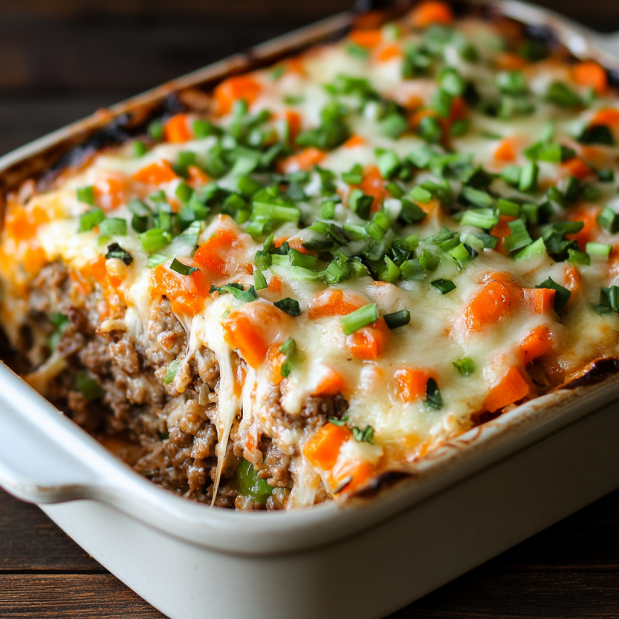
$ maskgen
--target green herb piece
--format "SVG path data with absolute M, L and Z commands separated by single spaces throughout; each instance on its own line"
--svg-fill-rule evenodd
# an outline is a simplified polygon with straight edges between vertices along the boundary
M 170 257 L 159 254 L 152 254 L 147 260 L 147 267 L 152 269 L 166 262 Z
M 615 213 L 611 207 L 606 206 L 598 216 L 597 219 L 597 223 L 602 227 L 607 230 L 612 234 L 619 232 L 619 214 Z
M 442 409 L 444 404 L 441 393 L 436 382 L 434 378 L 429 378 L 426 385 L 426 396 L 424 401 L 424 405 L 431 410 L 438 410 Z
M 398 222 L 404 225 L 412 225 L 417 224 L 424 220 L 428 215 L 418 206 L 409 200 L 403 199 L 400 213 L 398 216 Z
M 340 427 L 344 426 L 349 419 L 349 415 L 345 415 L 340 419 L 339 419 L 335 417 L 328 417 L 328 422 Z
M 171 239 L 170 235 L 159 228 L 154 228 L 138 235 L 143 250 L 148 253 L 155 252 L 165 247 L 170 243 Z
M 522 168 L 519 181 L 519 190 L 524 193 L 535 191 L 538 187 L 538 183 L 539 167 L 536 162 L 530 161 Z
M 350 193 L 348 200 L 348 207 L 361 218 L 367 220 L 370 216 L 370 212 L 373 201 L 373 197 L 365 194 L 361 189 L 354 189 Z
M 187 265 L 179 261 L 178 259 L 174 258 L 168 268 L 173 271 L 179 274 L 184 276 L 188 276 L 199 270 L 195 267 Z
M 483 209 L 470 209 L 465 212 L 460 225 L 478 227 L 483 229 L 490 230 L 499 223 L 499 211 L 491 208 L 487 208 Z
M 374 438 L 374 430 L 371 425 L 367 425 L 363 431 L 357 427 L 353 427 L 352 430 L 353 435 L 356 441 L 361 442 L 368 442 L 369 444 L 373 444 Z
M 443 133 L 439 120 L 432 116 L 426 116 L 419 121 L 418 132 L 420 137 L 429 143 L 437 143 L 441 140 Z
M 458 97 L 463 94 L 466 86 L 466 82 L 456 69 L 449 67 L 442 70 L 439 79 L 439 88 L 453 97 Z
M 263 274 L 259 269 L 254 269 L 254 286 L 256 290 L 262 290 L 268 288 L 268 284 Z
M 80 202 L 93 206 L 94 204 L 94 186 L 87 186 L 85 187 L 81 187 L 76 190 L 77 200 Z
M 410 311 L 407 309 L 403 309 L 383 316 L 388 328 L 392 330 L 406 325 L 410 323 Z
M 598 178 L 600 182 L 609 183 L 614 182 L 615 178 L 615 174 L 613 168 L 606 168 L 597 171 Z
M 556 291 L 554 303 L 554 309 L 557 314 L 561 316 L 571 295 L 570 291 L 557 283 L 549 277 L 542 283 L 536 286 L 536 288 L 541 288 L 552 289 Z
M 432 194 L 421 186 L 415 186 L 410 193 L 410 197 L 416 202 L 420 203 L 425 204 L 429 203 L 432 199 Z
M 100 208 L 95 208 L 81 215 L 79 227 L 77 232 L 86 232 L 91 230 L 105 220 L 105 216 L 103 212 Z
M 447 294 L 455 289 L 456 289 L 456 285 L 450 280 L 440 278 L 429 283 L 443 295 Z
M 453 96 L 446 92 L 440 89 L 436 90 L 431 99 L 430 106 L 437 114 L 443 118 L 448 118 L 450 114 L 453 100 Z
M 401 161 L 397 154 L 392 150 L 388 150 L 380 154 L 377 160 L 377 166 L 381 174 L 384 179 L 389 179 L 393 177 L 401 166 Z
M 217 133 L 217 129 L 208 121 L 203 119 L 196 119 L 193 123 L 193 132 L 196 139 L 202 139 Z
M 562 107 L 571 108 L 582 106 L 582 100 L 579 95 L 564 83 L 559 81 L 555 81 L 550 86 L 546 94 L 546 99 L 550 102 Z
M 273 81 L 277 81 L 285 74 L 286 70 L 286 66 L 282 64 L 273 68 L 271 72 L 271 77 Z
M 111 243 L 107 248 L 106 260 L 114 258 L 122 260 L 126 265 L 130 265 L 133 261 L 133 257 L 117 243 Z
M 568 262 L 575 264 L 586 265 L 584 266 L 589 266 L 591 262 L 590 257 L 587 253 L 574 249 L 569 248 L 568 253 Z
M 453 122 L 450 128 L 450 135 L 454 137 L 459 137 L 465 135 L 468 131 L 470 127 L 470 121 L 467 119 L 460 119 Z
M 160 119 L 156 119 L 149 123 L 147 130 L 148 135 L 155 141 L 162 141 L 164 134 L 164 127 L 163 123 Z
M 290 206 L 285 206 L 277 204 L 272 204 L 256 201 L 253 205 L 252 217 L 263 217 L 266 219 L 276 222 L 290 222 L 297 223 L 300 217 L 300 212 L 298 208 Z
M 507 94 L 516 95 L 526 93 L 527 89 L 526 81 L 522 71 L 501 71 L 496 75 L 495 82 L 500 91 Z
M 347 315 L 341 317 L 340 320 L 343 330 L 346 335 L 349 335 L 366 326 L 375 322 L 378 318 L 378 312 L 376 303 L 372 303 L 364 306 Z
M 520 179 L 522 172 L 522 168 L 518 166 L 506 166 L 501 173 L 501 178 L 509 185 L 514 187 L 518 187 L 520 183 Z
M 386 190 L 391 194 L 393 198 L 399 199 L 403 197 L 405 193 L 404 189 L 397 183 L 392 181 L 385 186 Z
M 137 157 L 141 157 L 145 155 L 148 149 L 144 142 L 140 141 L 141 140 L 137 140 L 133 143 L 133 147 L 134 155 Z
M 320 213 L 320 217 L 324 219 L 334 219 L 335 213 L 336 203 L 332 200 L 327 200 L 321 204 Z
M 400 273 L 403 279 L 410 281 L 421 281 L 426 278 L 426 273 L 424 269 L 421 265 L 419 259 L 412 259 L 406 260 L 400 265 Z
M 104 390 L 102 389 L 97 380 L 89 376 L 87 372 L 79 372 L 76 376 L 75 380 L 77 389 L 78 389 L 87 403 L 102 398 L 105 394 Z
M 418 257 L 418 260 L 422 268 L 426 271 L 434 271 L 438 266 L 440 262 L 440 257 L 434 253 L 428 250 L 423 249 Z
M 586 252 L 591 256 L 599 257 L 607 260 L 609 257 L 612 249 L 612 245 L 603 243 L 594 242 L 590 242 L 586 244 Z
M 523 221 L 521 219 L 517 219 L 507 224 L 511 232 L 511 234 L 504 239 L 505 247 L 509 253 L 518 250 L 519 250 L 531 244 L 532 240 Z
M 619 286 L 612 286 L 610 287 L 602 287 L 600 291 L 600 304 L 594 308 L 598 314 L 603 315 L 613 312 L 619 313 Z
M 285 378 L 289 376 L 292 370 L 294 360 L 296 351 L 296 343 L 292 338 L 288 338 L 282 345 L 279 350 L 282 354 L 286 355 L 286 359 L 282 366 L 281 371 L 281 375 Z
M 172 361 L 169 365 L 165 376 L 163 382 L 164 384 L 168 384 L 172 383 L 180 368 L 181 364 L 180 360 L 177 359 Z
M 400 270 L 398 266 L 387 256 L 384 257 L 385 265 L 380 272 L 380 280 L 395 284 L 400 276 Z
M 409 124 L 406 118 L 401 115 L 396 113 L 393 113 L 388 115 L 379 122 L 379 126 L 381 133 L 393 139 L 397 139 L 409 129 Z
M 447 252 L 456 262 L 458 269 L 462 270 L 465 266 L 472 258 L 477 256 L 477 252 L 474 251 L 474 250 L 467 248 L 462 242 L 455 247 Z
M 547 47 L 543 43 L 533 40 L 528 40 L 523 43 L 518 52 L 521 57 L 531 62 L 536 62 L 545 59 L 550 53 Z
M 547 253 L 545 244 L 543 238 L 540 237 L 535 241 L 518 252 L 514 257 L 515 260 L 522 260 L 545 254 Z
M 475 372 L 476 368 L 475 362 L 471 358 L 467 357 L 454 362 L 453 364 L 462 376 L 467 377 L 471 375 Z
M 293 317 L 299 316 L 301 312 L 300 307 L 298 301 L 291 298 L 285 298 L 278 301 L 274 302 L 274 306 Z
M 176 197 L 177 197 L 183 202 L 189 202 L 195 191 L 185 182 L 180 182 L 175 192 Z
M 242 458 L 235 472 L 235 483 L 237 491 L 243 496 L 249 497 L 261 505 L 265 504 L 274 491 L 274 487 L 268 484 L 267 481 L 260 477 L 258 472 L 250 462 Z
M 597 144 L 609 146 L 615 145 L 615 142 L 613 134 L 609 127 L 605 125 L 593 125 L 584 129 L 577 138 L 580 143 L 587 145 Z
M 119 218 L 108 218 L 99 223 L 99 232 L 101 236 L 123 236 L 127 234 L 127 224 L 126 220 Z
M 348 184 L 360 184 L 363 179 L 363 167 L 359 164 L 355 164 L 349 172 L 345 172 L 341 174 L 342 180 Z
M 361 60 L 366 60 L 369 56 L 369 50 L 366 48 L 359 45 L 355 43 L 349 43 L 346 48 L 347 53 L 352 56 Z
M 496 205 L 500 214 L 512 217 L 519 217 L 521 208 L 520 205 L 514 202 L 507 200 L 503 198 L 499 198 Z
M 491 195 L 486 192 L 479 190 L 469 186 L 464 186 L 461 191 L 461 197 L 465 199 L 469 203 L 480 208 L 494 208 L 496 201 Z

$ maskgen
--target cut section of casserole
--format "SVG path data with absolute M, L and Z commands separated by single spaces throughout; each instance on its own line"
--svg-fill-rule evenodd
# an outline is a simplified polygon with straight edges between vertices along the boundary
M 189 92 L 203 112 L 178 109 L 153 120 L 123 144 L 103 149 L 44 183 L 29 181 L 8 198 L 0 249 L 2 324 L 13 347 L 28 358 L 30 383 L 118 455 L 157 484 L 198 501 L 242 509 L 283 509 L 348 497 L 387 471 L 407 468 L 452 437 L 577 376 L 595 359 L 617 355 L 619 292 L 617 165 L 619 128 L 619 103 L 606 71 L 594 61 L 576 62 L 557 43 L 530 36 L 516 22 L 466 17 L 456 22 L 446 4 L 428 1 L 397 22 L 380 25 L 367 18 L 340 41 L 254 73 L 228 78 L 211 93 Z

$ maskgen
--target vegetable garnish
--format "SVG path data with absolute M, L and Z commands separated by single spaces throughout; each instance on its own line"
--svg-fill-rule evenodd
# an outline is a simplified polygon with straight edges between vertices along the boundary
M 376 303 L 372 303 L 364 306 L 347 315 L 340 318 L 343 331 L 347 336 L 366 326 L 375 322 L 378 318 L 378 311 Z
M 278 301 L 274 302 L 274 304 L 277 308 L 294 317 L 299 316 L 301 312 L 299 302 L 291 298 L 285 298 Z
M 170 264 L 169 269 L 179 274 L 184 276 L 188 276 L 197 271 L 198 269 L 197 267 L 189 266 L 179 261 L 178 259 L 174 258 Z
M 355 439 L 359 442 L 366 442 L 373 445 L 374 439 L 374 430 L 371 425 L 367 425 L 363 430 L 357 427 L 352 427 L 352 432 Z
M 440 278 L 429 283 L 443 295 L 447 294 L 456 288 L 456 285 L 450 280 Z
M 395 329 L 406 325 L 410 323 L 410 313 L 408 309 L 404 309 L 393 313 L 384 315 L 383 317 L 389 329 Z
M 130 265 L 133 261 L 133 257 L 117 243 L 113 243 L 107 247 L 106 259 L 116 258 L 122 260 L 126 265 Z
M 96 226 L 105 220 L 105 215 L 100 208 L 96 208 L 85 213 L 80 217 L 80 222 L 78 232 L 86 232 L 92 230 Z
M 554 303 L 554 309 L 557 314 L 561 316 L 571 296 L 571 291 L 558 284 L 550 277 L 535 287 L 540 288 L 545 288 L 555 290 L 556 292 Z

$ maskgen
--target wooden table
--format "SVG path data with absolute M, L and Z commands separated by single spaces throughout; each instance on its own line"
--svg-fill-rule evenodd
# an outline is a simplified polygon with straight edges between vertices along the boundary
M 3 0 L 0 4 L 0 154 L 89 113 L 217 59 L 350 6 L 351 0 L 315 0 L 295 3 L 288 0 L 178 0 L 163 2 L 116 0 Z M 619 491 L 392 616 L 391 619 L 418 618 L 619 617 Z M 18 617 L 148 619 L 162 616 L 123 585 L 71 541 L 34 506 L 23 504 L 0 491 L 0 618 Z M 548 6 L 603 30 L 619 30 L 619 3 L 615 0 L 541 0 Z
M 619 617 L 619 490 L 393 615 L 389 619 L 445 619 L 614 618 Z M 164 617 L 125 586 L 76 545 L 35 506 L 21 503 L 0 490 L 0 617 L 6 619 L 14 617 L 43 618 L 153 619 Z

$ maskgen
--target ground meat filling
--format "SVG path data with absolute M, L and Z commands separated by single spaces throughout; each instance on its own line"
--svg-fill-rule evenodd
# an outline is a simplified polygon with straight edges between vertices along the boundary
M 134 340 L 127 331 L 125 321 L 126 306 L 121 303 L 113 308 L 110 321 L 101 322 L 100 313 L 111 314 L 96 291 L 86 297 L 72 293 L 75 284 L 64 264 L 57 262 L 45 267 L 33 282 L 30 297 L 29 325 L 25 326 L 20 344 L 22 372 L 26 356 L 32 371 L 53 355 L 63 358 L 66 367 L 47 384 L 47 397 L 76 422 L 141 473 L 162 487 L 196 501 L 211 504 L 217 467 L 216 457 L 219 368 L 215 354 L 210 349 L 202 348 L 188 355 L 187 334 L 165 297 L 152 304 L 145 339 Z M 341 397 L 309 397 L 299 416 L 288 415 L 280 405 L 285 382 L 269 391 L 266 404 L 268 424 L 261 428 L 261 440 L 257 448 L 249 452 L 239 430 L 240 417 L 234 420 L 215 504 L 221 507 L 245 509 L 282 509 L 293 486 L 291 464 L 296 452 L 276 440 L 283 429 L 308 434 L 326 423 L 329 417 L 342 418 L 349 404 Z M 238 494 L 234 474 L 242 457 L 252 462 L 259 476 L 277 490 L 264 504 Z M 175 359 L 183 362 L 173 384 L 163 384 L 168 367 Z M 91 381 L 89 389 L 80 388 L 80 380 Z M 234 365 L 244 365 L 244 361 L 236 356 Z M 65 317 L 59 330 L 58 315 Z M 76 305 L 76 298 L 84 305 Z

